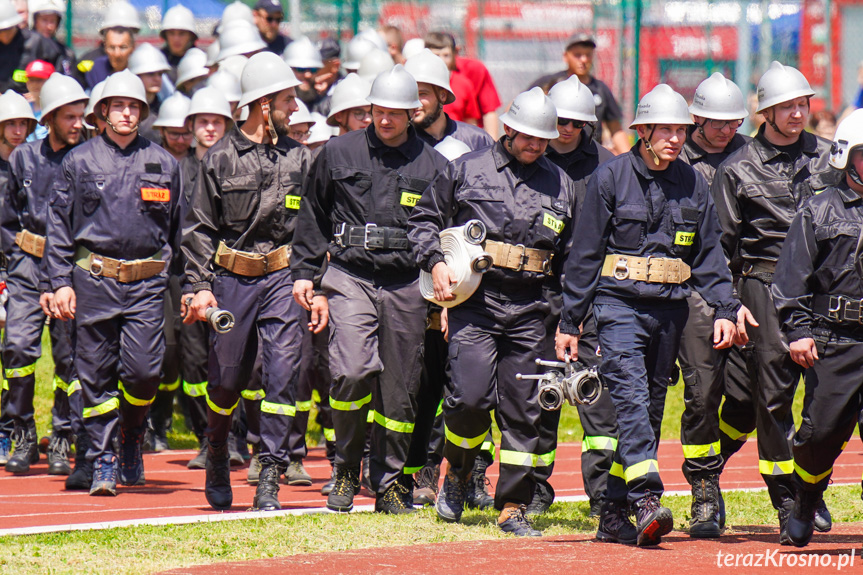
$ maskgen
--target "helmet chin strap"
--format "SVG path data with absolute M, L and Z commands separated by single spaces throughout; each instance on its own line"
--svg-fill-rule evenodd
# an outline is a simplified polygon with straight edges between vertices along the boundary
M 107 117 L 105 118 L 105 122 L 112 130 L 112 131 L 122 136 L 127 135 L 125 134 L 121 134 L 113 125 Z M 133 133 L 137 132 L 139 128 L 138 124 L 137 124 L 131 129 Z
M 853 165 L 848 165 L 847 171 L 852 180 L 858 185 L 863 186 L 863 180 Z
M 700 124 L 696 124 L 698 131 L 701 136 L 711 147 L 715 148 L 719 147 L 707 137 L 706 133 L 703 128 L 704 124 L 704 123 Z
M 270 105 L 270 100 L 266 98 L 261 98 L 260 102 L 263 118 L 266 124 L 266 128 L 274 146 L 278 143 L 278 135 L 275 129 L 272 119 Z
M 655 130 L 655 125 L 653 125 L 651 129 L 650 133 L 647 138 L 643 140 L 644 148 L 652 155 L 654 164 L 658 167 L 660 164 L 660 160 L 658 156 L 654 150 L 650 142 Z
M 775 122 L 775 110 L 774 110 L 771 117 L 765 114 L 765 120 L 777 133 L 786 138 L 790 138 L 791 136 L 786 134 L 780 130 L 778 126 Z

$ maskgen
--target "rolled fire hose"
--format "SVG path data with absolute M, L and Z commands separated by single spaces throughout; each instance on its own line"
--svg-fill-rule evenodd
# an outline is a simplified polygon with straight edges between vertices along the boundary
M 493 261 L 490 255 L 484 251 L 482 245 L 486 235 L 485 225 L 480 220 L 470 220 L 463 225 L 446 229 L 440 232 L 440 241 L 445 260 L 457 280 L 450 286 L 455 299 L 450 301 L 440 301 L 435 299 L 431 273 L 420 271 L 420 290 L 425 299 L 446 308 L 454 307 L 467 300 L 477 289 L 481 281 L 482 275 L 492 267 Z

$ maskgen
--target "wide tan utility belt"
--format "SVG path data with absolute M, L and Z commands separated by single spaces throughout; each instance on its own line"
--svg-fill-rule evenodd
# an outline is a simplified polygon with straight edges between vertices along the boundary
M 691 277 L 691 267 L 678 258 L 648 257 L 631 256 L 618 254 L 607 254 L 604 262 L 601 275 L 605 277 L 612 277 L 618 280 L 628 280 L 643 281 L 651 283 L 681 284 Z
M 82 246 L 78 246 L 75 256 L 76 260 L 76 265 L 96 276 L 114 279 L 122 283 L 129 283 L 150 278 L 159 274 L 166 268 L 166 261 L 160 260 L 161 250 L 151 258 L 131 260 L 116 259 L 96 254 Z
M 45 236 L 39 235 L 25 229 L 20 232 L 17 232 L 15 236 L 15 244 L 19 246 L 23 252 L 39 258 L 43 257 L 46 238 Z
M 522 244 L 509 244 L 492 240 L 485 240 L 482 245 L 486 252 L 491 256 L 494 266 L 517 271 L 525 271 L 538 273 L 551 274 L 551 263 L 553 256 L 553 251 L 526 247 Z
M 235 274 L 248 277 L 258 277 L 290 267 L 291 250 L 290 246 L 285 245 L 264 254 L 235 250 L 226 246 L 224 242 L 220 242 L 215 257 L 215 263 L 220 266 Z

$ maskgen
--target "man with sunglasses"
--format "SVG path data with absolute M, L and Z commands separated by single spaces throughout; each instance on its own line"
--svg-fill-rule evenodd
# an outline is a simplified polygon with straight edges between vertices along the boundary
M 267 44 L 266 50 L 281 55 L 291 41 L 291 38 L 281 33 L 279 28 L 284 19 L 284 11 L 280 0 L 258 0 L 255 5 L 253 14 L 256 25 L 264 42 Z
M 809 112 L 809 98 L 815 94 L 805 77 L 796 69 L 774 61 L 759 81 L 757 89 L 758 105 L 757 111 L 766 119 L 754 138 L 728 157 L 719 167 L 713 180 L 712 189 L 722 230 L 722 244 L 729 261 L 739 252 L 743 265 L 738 291 L 743 304 L 749 308 L 757 321 L 752 333 L 756 368 L 755 386 L 751 389 L 727 390 L 720 421 L 722 454 L 724 461 L 742 447 L 750 433 L 757 428 L 760 470 L 780 522 L 780 543 L 788 545 L 787 523 L 793 507 L 795 491 L 792 476 L 795 468 L 791 447 L 794 425 L 791 407 L 801 368 L 791 358 L 786 337 L 782 333 L 770 289 L 778 258 L 792 220 L 806 200 L 837 182 L 839 174 L 828 165 L 830 142 L 805 131 Z M 826 532 L 832 527 L 829 512 L 821 499 L 816 510 L 815 529 Z

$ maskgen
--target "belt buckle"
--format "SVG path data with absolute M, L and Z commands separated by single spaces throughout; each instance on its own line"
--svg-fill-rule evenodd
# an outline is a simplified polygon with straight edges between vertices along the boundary
M 340 247 L 345 247 L 344 242 L 344 236 L 346 229 L 346 224 L 347 223 L 343 222 L 337 225 L 337 231 L 334 232 L 333 237 L 335 243 Z
M 613 273 L 613 277 L 618 280 L 621 281 L 628 279 L 629 275 L 628 259 L 625 257 L 621 257 L 616 261 Z
M 842 315 L 844 300 L 844 296 L 830 296 L 828 310 L 828 316 L 829 318 L 837 321 L 841 321 L 840 315 Z
M 377 225 L 373 223 L 368 223 L 364 225 L 364 230 L 363 245 L 364 249 L 370 251 L 371 251 L 377 248 L 369 246 L 369 234 L 370 230 L 377 227 Z
M 542 265 L 542 270 L 543 274 L 548 275 L 552 275 L 551 265 L 554 255 L 552 252 L 547 259 L 543 260 Z
M 104 262 L 102 258 L 92 253 L 90 260 L 89 270 L 92 275 L 97 276 L 101 276 L 103 271 L 103 266 Z
M 860 324 L 863 324 L 863 313 L 861 313 L 861 300 L 846 300 L 845 311 L 845 319 L 848 321 L 854 321 Z M 852 318 L 848 316 L 849 311 L 856 312 L 856 318 Z M 856 309 L 849 309 L 851 303 L 856 304 Z
M 520 262 L 514 270 L 519 272 L 523 271 L 526 265 L 528 258 L 526 252 L 526 246 L 523 244 L 517 244 L 513 247 L 522 249 L 522 252 L 520 258 Z

